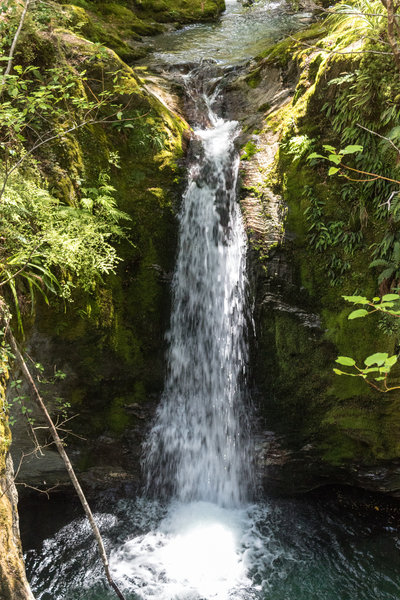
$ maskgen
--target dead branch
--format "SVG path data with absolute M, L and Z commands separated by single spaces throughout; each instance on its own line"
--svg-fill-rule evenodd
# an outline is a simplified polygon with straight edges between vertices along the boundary
M 50 496 L 50 492 L 51 492 L 58 488 L 61 484 L 58 483 L 53 486 L 49 488 L 43 489 L 33 486 L 24 482 L 17 482 L 14 484 L 18 486 L 22 486 L 25 488 L 30 489 L 45 495 L 49 500 Z
M 58 451 L 63 461 L 71 481 L 80 500 L 84 511 L 88 520 L 97 543 L 98 549 L 104 568 L 106 578 L 120 600 L 126 600 L 111 576 L 107 555 L 100 531 L 97 524 L 94 519 L 93 514 L 87 501 L 66 451 L 51 417 L 48 411 L 18 347 L 15 339 L 10 329 L 8 333 L 11 346 L 22 371 L 23 375 L 31 389 L 32 393 L 37 404 L 44 416 L 48 424 L 53 439 L 56 445 Z
M 16 47 L 24 22 L 28 9 L 31 0 L 25 0 L 25 3 L 23 11 L 21 15 L 20 21 L 12 42 L 9 54 L 9 58 L 5 72 L 3 76 L 3 81 L 1 85 L 3 86 L 5 77 L 8 76 L 11 70 L 13 62 L 13 59 Z M 1 94 L 1 87 L 0 92 Z
M 392 140 L 387 137 L 380 134 L 356 122 L 356 126 L 380 138 L 385 140 L 385 141 L 389 142 L 399 155 L 400 155 L 400 148 L 397 147 Z

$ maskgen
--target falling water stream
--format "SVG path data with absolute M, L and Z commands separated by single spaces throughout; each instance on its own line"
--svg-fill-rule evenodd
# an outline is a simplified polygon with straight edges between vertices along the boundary
M 236 193 L 239 160 L 235 142 L 240 130 L 237 122 L 224 120 L 217 111 L 224 65 L 238 61 L 239 43 L 231 43 L 231 61 L 227 50 L 220 52 L 218 76 L 211 53 L 216 41 L 233 35 L 250 35 L 255 45 L 270 32 L 287 27 L 288 18 L 274 13 L 276 6 L 263 2 L 246 11 L 241 4 L 231 1 L 221 24 L 194 26 L 160 37 L 157 60 L 178 63 L 201 43 L 202 52 L 196 66 L 184 77 L 187 90 L 198 109 L 194 111 L 194 133 L 187 187 L 181 207 L 179 248 L 172 288 L 173 297 L 165 389 L 144 449 L 144 469 L 147 479 L 146 494 L 141 499 L 119 500 L 112 515 L 105 510 L 97 516 L 109 550 L 112 573 L 129 600 L 394 600 L 400 598 L 400 587 L 396 574 L 400 541 L 395 531 L 372 531 L 349 516 L 330 515 L 299 502 L 277 501 L 256 502 L 250 429 L 252 404 L 246 395 L 248 322 L 246 268 L 246 239 Z M 42 548 L 29 551 L 26 559 L 32 586 L 38 600 L 105 600 L 114 597 L 105 587 L 89 528 L 83 520 L 75 520 L 44 541 Z M 242 57 L 246 59 L 250 44 L 242 41 Z

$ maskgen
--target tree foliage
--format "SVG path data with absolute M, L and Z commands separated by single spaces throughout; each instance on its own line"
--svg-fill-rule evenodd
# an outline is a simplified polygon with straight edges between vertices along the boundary
M 97 182 L 85 187 L 84 182 L 78 182 L 76 195 L 63 201 L 54 196 L 48 189 L 45 176 L 41 171 L 41 151 L 50 144 L 63 143 L 78 129 L 95 124 L 120 123 L 124 126 L 124 108 L 120 102 L 122 71 L 117 69 L 112 75 L 108 88 L 103 82 L 95 92 L 84 68 L 78 69 L 62 62 L 50 68 L 20 63 L 13 56 L 24 17 L 23 8 L 9 2 L 2 2 L 0 8 L 0 21 L 2 28 L 6 22 L 15 36 L 3 36 L 0 41 L 0 201 L 0 289 L 4 317 L 7 305 L 13 306 L 20 330 L 23 328 L 23 315 L 28 306 L 32 311 L 38 292 L 49 302 L 49 293 L 70 300 L 73 288 L 77 287 L 86 292 L 92 291 L 101 277 L 114 271 L 119 260 L 114 244 L 124 233 L 120 223 L 130 217 L 118 210 L 107 172 L 99 172 Z M 102 52 L 100 48 L 93 56 L 97 61 Z

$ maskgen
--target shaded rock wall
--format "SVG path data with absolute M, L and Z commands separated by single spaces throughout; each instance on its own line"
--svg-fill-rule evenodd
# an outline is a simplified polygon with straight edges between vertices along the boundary
M 250 243 L 250 273 L 255 300 L 256 340 L 252 351 L 257 404 L 266 430 L 260 438 L 260 461 L 265 488 L 270 491 L 296 493 L 328 483 L 344 483 L 396 494 L 400 491 L 400 396 L 396 391 L 387 396 L 372 390 L 360 379 L 335 376 L 332 371 L 337 355 L 352 355 L 359 361 L 378 349 L 394 353 L 396 346 L 396 335 L 384 333 L 377 320 L 347 321 L 351 309 L 341 297 L 357 292 L 372 296 L 379 292 L 375 274 L 369 267 L 372 244 L 381 238 L 381 225 L 372 219 L 364 223 L 358 219 L 357 192 L 344 201 L 342 181 L 328 178 L 326 166 L 312 167 L 305 157 L 326 143 L 339 147 L 340 137 L 332 127 L 338 91 L 331 82 L 344 73 L 355 72 L 360 57 L 320 52 L 315 46 L 335 43 L 334 33 L 318 22 L 309 29 L 270 47 L 230 89 L 234 113 L 247 128 L 243 139 L 241 199 Z M 319 251 L 310 240 L 311 212 L 317 203 L 321 208 L 321 220 L 327 228 L 337 221 L 343 233 L 343 243 L 329 244 Z M 373 202 L 374 192 L 360 191 L 366 206 Z M 363 239 L 352 249 L 346 250 L 347 239 Z M 330 117 L 324 112 L 330 103 L 332 107 Z

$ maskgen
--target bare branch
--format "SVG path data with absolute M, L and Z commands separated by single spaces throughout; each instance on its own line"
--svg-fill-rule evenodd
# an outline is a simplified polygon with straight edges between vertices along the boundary
M 358 123 L 357 122 L 356 126 L 376 136 L 389 142 L 399 155 L 400 155 L 400 148 L 397 147 L 392 140 L 387 137 L 380 134 Z
M 4 86 L 4 79 L 10 72 L 12 67 L 14 54 L 18 41 L 24 22 L 28 9 L 31 0 L 25 0 L 25 3 L 23 11 L 21 15 L 20 21 L 17 29 L 13 39 L 9 54 L 9 58 L 5 72 L 3 76 L 3 81 L 1 85 Z M 1 87 L 0 92 L 1 94 Z
M 48 424 L 53 439 L 77 494 L 81 502 L 82 506 L 91 526 L 94 535 L 96 540 L 100 556 L 103 563 L 106 578 L 120 600 L 126 600 L 114 581 L 111 575 L 107 555 L 98 525 L 95 521 L 92 512 L 81 487 L 69 458 L 65 450 L 63 443 L 58 434 L 57 430 L 34 381 L 29 371 L 25 361 L 18 347 L 15 338 L 10 330 L 8 333 L 11 346 L 19 364 L 22 372 L 31 389 L 36 402 L 43 414 Z
M 48 499 L 50 498 L 49 494 L 60 486 L 61 484 L 58 483 L 53 486 L 49 488 L 43 489 L 30 485 L 24 482 L 16 482 L 15 485 L 22 486 L 26 488 L 31 489 L 35 491 L 46 495 Z

